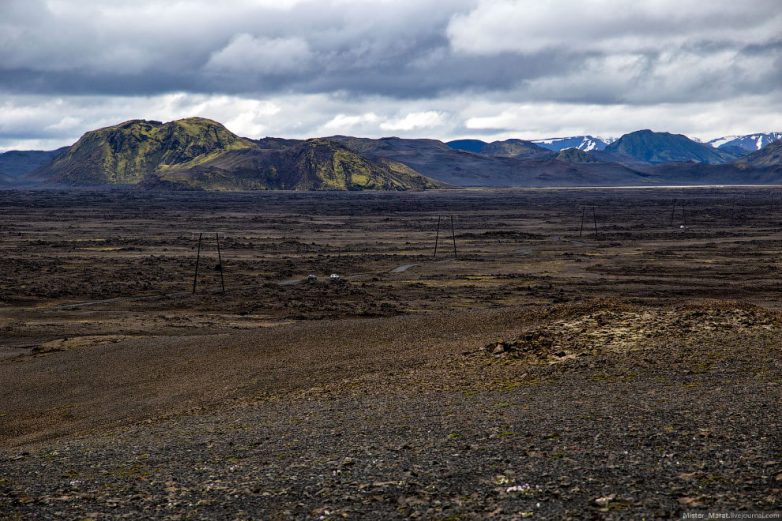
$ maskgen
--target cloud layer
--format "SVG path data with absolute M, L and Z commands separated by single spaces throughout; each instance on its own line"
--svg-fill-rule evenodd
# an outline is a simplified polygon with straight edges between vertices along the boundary
M 0 149 L 70 143 L 86 130 L 128 118 L 167 119 L 192 115 L 215 117 L 236 131 L 254 137 L 264 135 L 303 137 L 333 133 L 450 137 L 545 137 L 567 133 L 617 134 L 645 126 L 708 137 L 731 133 L 782 129 L 779 97 L 782 92 L 782 12 L 774 0 L 758 0 L 742 8 L 725 0 L 650 0 L 631 2 L 616 0 L 458 0 L 445 3 L 434 0 L 255 0 L 162 2 L 146 0 L 125 3 L 108 0 L 5 0 L 0 3 Z

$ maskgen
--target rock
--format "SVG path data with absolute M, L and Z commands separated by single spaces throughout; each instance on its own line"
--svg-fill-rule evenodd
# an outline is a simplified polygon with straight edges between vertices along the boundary
M 594 504 L 602 508 L 606 507 L 611 501 L 615 500 L 616 496 L 616 494 L 609 494 L 611 495 L 596 498 L 593 501 Z
M 680 505 L 688 507 L 695 507 L 702 506 L 703 502 L 702 498 L 698 497 L 692 497 L 684 496 L 686 497 L 681 497 L 677 500 Z

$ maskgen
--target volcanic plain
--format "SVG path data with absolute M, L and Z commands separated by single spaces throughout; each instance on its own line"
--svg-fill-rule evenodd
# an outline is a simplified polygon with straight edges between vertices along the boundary
M 691 512 L 780 511 L 782 489 L 782 189 L 765 187 L 694 188 L 443 190 L 416 192 L 317 192 L 209 193 L 130 190 L 0 191 L 0 518 L 17 519 L 669 519 Z

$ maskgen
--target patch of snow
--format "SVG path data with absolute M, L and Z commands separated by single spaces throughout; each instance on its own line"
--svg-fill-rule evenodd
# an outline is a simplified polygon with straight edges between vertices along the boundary
M 597 138 L 590 135 L 575 136 L 552 138 L 534 140 L 532 142 L 554 151 L 561 151 L 573 148 L 585 151 L 602 150 L 610 142 L 614 142 L 613 137 L 607 141 L 601 138 Z
M 712 147 L 717 148 L 726 145 L 742 148 L 747 151 L 752 151 L 759 150 L 771 143 L 782 138 L 782 133 L 778 132 L 773 132 L 769 133 L 760 133 L 745 135 L 739 135 L 727 136 L 715 139 L 708 142 Z
M 718 138 L 710 141 L 709 140 L 707 144 L 711 145 L 714 148 L 718 148 L 724 144 L 725 144 L 738 138 L 740 136 L 724 136 L 726 137 Z

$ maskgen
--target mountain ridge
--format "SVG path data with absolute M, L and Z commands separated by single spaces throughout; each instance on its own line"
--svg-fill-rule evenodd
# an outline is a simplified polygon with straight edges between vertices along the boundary
M 725 150 L 743 151 L 743 153 L 750 153 L 762 149 L 775 141 L 782 140 L 782 132 L 769 132 L 767 133 L 758 133 L 752 134 L 727 136 L 711 140 L 706 143 L 712 146 L 712 147 Z
M 691 162 L 715 164 L 723 164 L 735 160 L 736 156 L 690 139 L 684 135 L 665 132 L 655 132 L 648 129 L 644 129 L 626 134 L 606 147 L 603 152 L 632 160 L 655 164 L 675 162 Z
M 389 137 L 374 139 L 339 135 L 305 140 L 269 137 L 253 139 L 237 136 L 216 121 L 203 118 L 187 118 L 166 123 L 135 119 L 86 133 L 73 145 L 59 151 L 0 154 L 0 164 L 18 161 L 15 178 L 0 171 L 0 183 L 5 187 L 20 186 L 20 180 L 69 186 L 130 185 L 146 189 L 230 190 L 416 190 L 442 187 L 567 186 L 601 186 L 708 183 L 731 184 L 782 182 L 782 161 L 775 142 L 749 155 L 697 142 L 682 135 L 646 130 L 627 133 L 601 150 L 585 150 L 567 145 L 564 137 L 555 145 L 563 148 L 557 152 L 526 140 L 512 139 L 488 143 L 480 140 L 459 140 L 447 143 L 434 139 Z
M 271 138 L 252 140 L 235 135 L 218 122 L 203 118 L 188 118 L 165 123 L 157 121 L 132 120 L 86 133 L 64 154 L 54 159 L 50 165 L 38 169 L 31 174 L 38 179 L 72 185 L 136 185 L 145 188 L 224 190 L 311 189 L 378 190 L 423 189 L 437 187 L 441 184 L 425 178 L 413 170 L 393 161 L 373 162 L 324 140 L 297 141 Z
M 575 136 L 551 138 L 539 139 L 532 140 L 532 142 L 544 148 L 557 152 L 573 148 L 586 152 L 597 151 L 602 151 L 611 143 L 616 140 L 613 138 L 603 138 L 590 135 L 582 135 L 580 136 Z
M 187 118 L 166 123 L 143 120 L 131 120 L 85 133 L 66 153 L 54 160 L 52 164 L 36 171 L 36 175 L 71 184 L 137 184 L 146 176 L 160 169 L 204 159 L 219 152 L 253 147 L 252 141 L 236 136 L 219 123 L 205 118 Z
M 508 139 L 489 143 L 478 140 L 459 140 L 447 142 L 446 145 L 451 148 L 468 152 L 494 157 L 531 157 L 537 155 L 546 154 L 549 150 L 536 144 L 531 141 L 518 139 Z
M 181 188 L 215 190 L 388 190 L 429 189 L 444 186 L 440 183 L 426 178 L 402 164 L 391 160 L 373 162 L 336 143 L 322 139 L 313 139 L 276 149 L 257 149 L 251 148 L 231 151 L 192 166 L 187 164 L 164 169 L 145 178 L 144 186 L 148 188 L 162 188 L 174 186 Z

